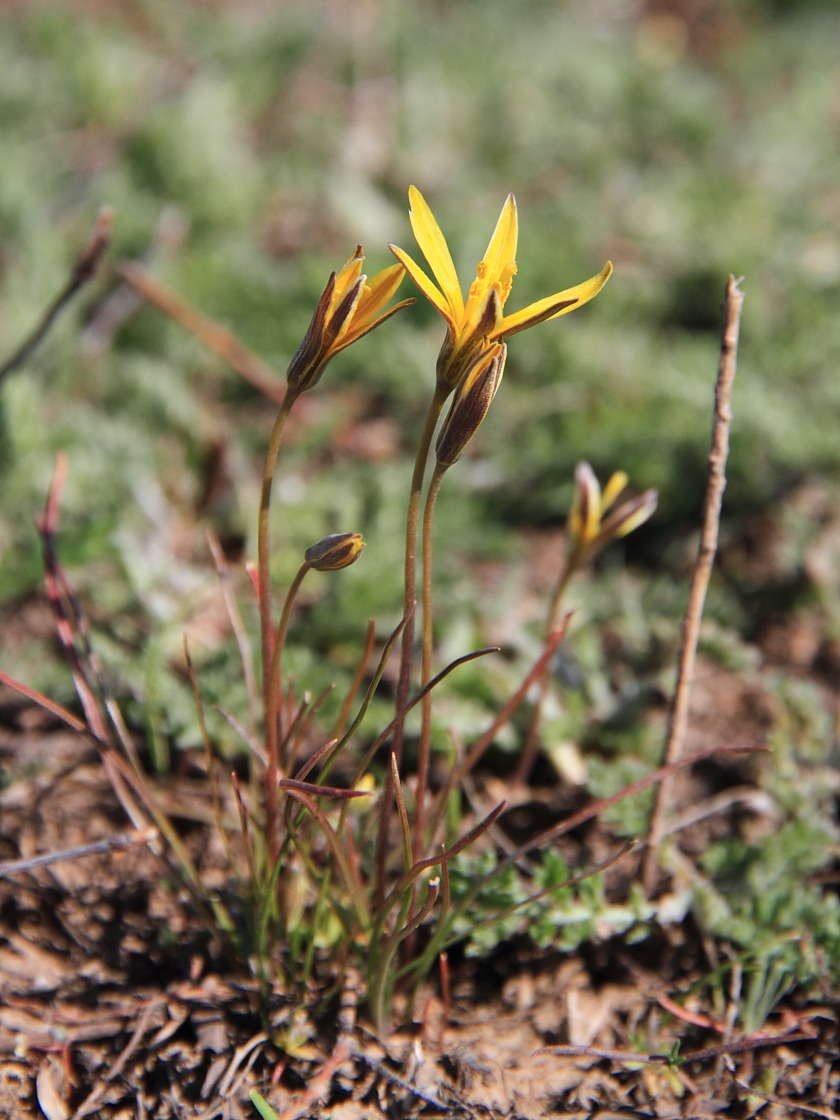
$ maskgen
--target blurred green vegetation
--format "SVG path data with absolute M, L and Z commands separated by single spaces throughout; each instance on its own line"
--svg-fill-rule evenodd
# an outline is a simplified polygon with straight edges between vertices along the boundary
M 100 650 L 135 722 L 161 746 L 199 742 L 188 682 L 170 672 L 189 626 L 210 704 L 242 707 L 224 622 L 206 606 L 216 587 L 202 533 L 208 526 L 253 557 L 259 466 L 274 408 L 155 309 L 142 308 L 110 337 L 100 321 L 121 258 L 148 254 L 152 272 L 283 372 L 327 276 L 363 242 L 371 272 L 390 263 L 389 240 L 415 252 L 406 214 L 409 182 L 425 192 L 468 282 L 510 189 L 520 209 L 519 270 L 509 310 L 578 282 L 611 258 L 617 269 L 606 290 L 586 309 L 512 339 L 505 381 L 471 453 L 446 479 L 438 519 L 439 637 L 446 656 L 499 640 L 506 656 L 454 677 L 438 705 L 439 744 L 483 726 L 494 697 L 515 686 L 539 643 L 518 530 L 561 527 L 570 501 L 574 463 L 586 457 L 601 478 L 621 467 L 636 486 L 660 488 L 658 517 L 604 560 L 598 579 L 576 585 L 569 661 L 580 676 L 563 710 L 546 714 L 559 739 L 582 743 L 594 718 L 602 758 L 592 760 L 591 789 L 606 795 L 655 760 L 659 733 L 636 719 L 652 692 L 668 688 L 704 479 L 725 276 L 743 274 L 746 295 L 724 523 L 722 569 L 710 593 L 708 649 L 721 662 L 751 666 L 758 610 L 818 603 L 828 640 L 840 629 L 836 591 L 802 573 L 802 552 L 813 543 L 815 521 L 785 503 L 807 483 L 837 501 L 840 364 L 840 91 L 836 65 L 840 6 L 804 0 L 613 3 L 406 0 L 180 3 L 34 3 L 0 8 L 0 355 L 15 349 L 62 284 L 100 206 L 115 207 L 114 243 L 106 266 L 28 364 L 0 385 L 0 600 L 7 604 L 3 667 L 64 700 L 72 688 L 62 667 L 44 655 L 46 625 L 30 627 L 23 609 L 40 587 L 41 563 L 34 525 L 59 448 L 70 456 L 59 549 L 93 619 Z M 275 519 L 277 581 L 290 578 L 305 547 L 330 531 L 362 531 L 369 545 L 361 562 L 336 580 L 308 580 L 287 666 L 313 692 L 351 672 L 368 616 L 385 630 L 399 619 L 402 521 L 411 458 L 431 387 L 442 321 L 421 303 L 340 356 L 303 407 L 281 460 Z M 743 536 L 761 515 L 787 534 L 768 587 L 743 560 Z M 709 870 L 739 861 L 753 874 L 752 854 L 710 853 Z M 643 818 L 639 804 L 616 811 L 616 820 L 632 832 Z M 233 748 L 234 732 L 211 711 L 213 733 Z M 622 645 L 623 669 L 611 665 L 603 633 Z M 823 728 L 808 740 L 820 752 L 829 741 Z M 740 916 L 745 939 L 759 917 Z

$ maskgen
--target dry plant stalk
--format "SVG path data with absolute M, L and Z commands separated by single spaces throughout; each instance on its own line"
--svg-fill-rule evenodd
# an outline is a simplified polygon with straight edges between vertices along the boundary
M 26 364 L 65 307 L 81 289 L 95 276 L 101 260 L 109 246 L 113 221 L 113 210 L 109 207 L 103 207 L 95 220 L 81 249 L 75 260 L 65 285 L 43 313 L 37 325 L 16 351 L 0 364 L 0 384 L 10 373 Z
M 729 274 L 723 307 L 723 323 L 718 371 L 715 389 L 714 414 L 707 486 L 698 555 L 692 577 L 688 604 L 682 627 L 682 641 L 675 690 L 667 728 L 662 764 L 669 765 L 677 760 L 682 753 L 688 720 L 690 696 L 703 611 L 717 548 L 722 501 L 725 488 L 731 418 L 730 397 L 736 369 L 738 339 L 743 299 L 738 280 Z M 673 782 L 669 776 L 658 785 L 650 818 L 646 850 L 642 870 L 642 881 L 645 891 L 650 894 L 655 880 L 659 850 L 665 828 L 665 815 Z
M 33 857 L 0 862 L 0 878 L 8 878 L 21 873 L 29 873 L 36 868 L 48 866 L 56 863 L 80 859 L 88 856 L 126 850 L 155 842 L 157 838 L 157 830 L 153 828 L 146 828 L 127 833 L 120 834 L 98 841 Z
M 143 299 L 157 307 L 233 368 L 238 374 L 270 399 L 281 403 L 286 392 L 278 373 L 269 365 L 246 347 L 235 335 L 193 308 L 181 297 L 176 295 L 164 286 L 139 261 L 126 261 L 119 265 L 118 270 L 121 276 Z

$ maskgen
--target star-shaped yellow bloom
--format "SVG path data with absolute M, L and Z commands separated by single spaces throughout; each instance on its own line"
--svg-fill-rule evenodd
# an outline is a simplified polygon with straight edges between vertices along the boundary
M 514 195 L 508 195 L 483 259 L 477 266 L 476 275 L 465 301 L 446 241 L 430 209 L 420 192 L 413 185 L 409 190 L 411 226 L 418 244 L 434 276 L 434 280 L 403 250 L 391 244 L 391 249 L 417 286 L 447 321 L 447 335 L 438 358 L 437 379 L 451 389 L 456 387 L 478 352 L 536 324 L 572 311 L 590 300 L 600 291 L 613 270 L 609 261 L 598 274 L 583 283 L 540 300 L 514 313 L 505 315 L 504 310 L 517 269 L 515 260 L 518 236 L 518 220 Z
M 404 300 L 386 309 L 386 305 L 396 292 L 405 274 L 405 268 L 399 263 L 379 272 L 369 282 L 362 272 L 364 258 L 362 247 L 358 246 L 356 252 L 337 273 L 332 273 L 320 297 L 312 320 L 305 336 L 286 373 L 289 387 L 301 393 L 316 384 L 328 362 L 339 352 L 374 329 L 401 309 L 414 303 L 414 299 Z

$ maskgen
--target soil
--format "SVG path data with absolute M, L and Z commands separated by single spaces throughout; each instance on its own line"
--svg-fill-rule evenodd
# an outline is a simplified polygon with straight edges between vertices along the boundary
M 745 1037 L 735 1027 L 741 993 L 737 981 L 713 1003 L 705 1002 L 695 983 L 716 969 L 725 951 L 686 918 L 633 945 L 618 939 L 594 941 L 575 953 L 539 952 L 525 939 L 510 941 L 485 960 L 453 953 L 446 1000 L 436 977 L 403 1028 L 380 1039 L 365 1020 L 353 976 L 328 1014 L 315 1015 L 286 999 L 280 985 L 266 993 L 223 959 L 157 850 L 156 833 L 131 827 L 96 747 L 8 689 L 0 696 L 0 1119 L 227 1120 L 257 1116 L 248 1091 L 259 1090 L 283 1120 L 312 1117 L 337 1120 L 580 1117 L 837 1117 L 840 1106 L 840 996 L 826 986 L 789 992 L 757 1034 Z M 708 660 L 699 663 L 692 695 L 688 752 L 767 739 L 779 712 L 763 674 L 787 673 L 818 684 L 828 710 L 838 711 L 840 678 L 819 615 L 807 607 L 779 615 L 756 631 L 764 668 L 736 673 Z M 712 839 L 736 828 L 752 835 L 777 827 L 773 803 L 756 784 L 748 755 L 682 771 L 674 788 L 681 856 L 688 870 Z M 181 773 L 156 781 L 155 794 L 209 885 L 229 891 L 226 857 L 214 826 L 212 787 L 201 766 L 184 764 Z M 496 841 L 512 844 L 581 808 L 581 800 L 545 766 L 530 785 L 515 796 L 499 774 L 479 773 L 470 794 L 476 809 L 509 798 Z M 571 867 L 583 842 L 591 865 L 616 851 L 615 837 L 597 820 L 561 840 Z M 6 628 L 13 653 L 15 633 L 46 633 L 44 605 L 28 604 Z M 612 889 L 623 893 L 636 876 L 635 853 L 612 868 Z M 664 700 L 652 698 L 647 718 L 664 718 Z M 772 548 L 754 550 L 766 567 Z M 658 894 L 667 894 L 672 882 L 663 877 Z M 683 1062 L 667 1062 L 677 1045 Z
M 51 716 L 7 693 L 1 698 L 0 762 L 6 777 L 0 799 L 0 1078 L 0 1117 L 212 1120 L 256 1116 L 247 1092 L 256 1087 L 285 1120 L 309 1116 L 349 1120 L 408 1117 L 489 1118 L 583 1117 L 836 1116 L 840 1104 L 839 1001 L 835 992 L 792 993 L 757 1035 L 745 1039 L 732 1031 L 737 990 L 721 1008 L 684 998 L 694 980 L 714 967 L 716 952 L 687 920 L 634 947 L 610 940 L 574 954 L 536 954 L 532 946 L 514 941 L 489 960 L 453 959 L 448 1007 L 431 987 L 408 1028 L 378 1040 L 357 1010 L 358 992 L 350 987 L 328 1020 L 313 1021 L 276 991 L 269 995 L 267 1021 L 256 982 L 227 968 L 153 850 L 127 823 L 96 750 L 79 736 L 56 726 Z M 717 740 L 754 739 L 773 721 L 773 704 L 758 682 L 706 665 L 693 700 L 693 749 Z M 222 860 L 215 843 L 208 781 L 172 778 L 158 793 L 206 875 Z M 727 816 L 695 810 L 715 795 L 707 776 L 693 773 L 681 782 L 681 796 L 696 818 L 684 834 L 684 851 L 698 850 Z M 678 1040 L 682 1054 L 700 1052 L 682 1065 L 628 1060 L 627 1052 L 668 1055 Z M 766 809 L 744 770 L 741 807 L 759 821 Z M 524 803 L 557 808 L 560 790 L 532 789 Z M 65 858 L 21 869 L 14 861 L 65 853 Z

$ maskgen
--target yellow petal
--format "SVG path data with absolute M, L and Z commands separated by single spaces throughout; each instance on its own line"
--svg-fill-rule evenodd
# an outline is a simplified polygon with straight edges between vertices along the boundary
M 601 524 L 598 540 L 600 546 L 627 535 L 648 520 L 656 510 L 658 495 L 656 490 L 651 489 L 622 503 L 608 514 Z
M 604 489 L 602 497 L 602 506 L 605 511 L 609 510 L 627 486 L 629 480 L 627 474 L 622 471 L 616 471 L 609 479 Z
M 486 267 L 486 281 L 491 283 L 500 278 L 504 270 L 515 263 L 518 237 L 518 222 L 515 198 L 511 192 L 507 198 L 500 215 L 495 229 L 487 248 L 484 259 Z
M 575 493 L 569 517 L 569 530 L 572 538 L 585 547 L 595 536 L 600 526 L 602 505 L 600 484 L 587 461 L 577 463 L 575 471 Z
M 357 309 L 356 315 L 360 318 L 369 318 L 375 316 L 389 301 L 397 291 L 405 275 L 404 265 L 395 264 L 377 273 L 364 288 Z
M 580 307 L 591 300 L 601 291 L 613 272 L 612 262 L 608 261 L 599 273 L 580 284 L 559 294 L 567 299 L 575 298 L 576 302 L 576 307 Z M 564 314 L 572 307 L 560 309 L 554 317 Z
M 336 283 L 335 298 L 339 298 L 347 289 L 353 285 L 361 274 L 364 262 L 364 256 L 361 245 L 359 245 L 354 256 L 349 259 L 336 274 Z
M 616 537 L 622 537 L 633 531 L 644 523 L 652 516 L 656 509 L 658 498 L 658 492 L 652 489 L 647 491 L 631 502 L 622 510 L 623 516 L 621 523 L 616 532 Z
M 431 211 L 420 192 L 413 185 L 409 190 L 410 212 L 410 220 L 415 237 L 449 305 L 451 315 L 456 318 L 461 318 L 464 308 L 463 298 L 455 268 L 445 239 Z
M 412 297 L 394 305 L 375 317 L 368 316 L 361 321 L 357 316 L 350 328 L 346 333 L 332 349 L 332 354 L 337 353 L 368 333 L 402 309 L 412 305 L 416 302 Z
M 493 284 L 480 303 L 473 306 L 473 300 L 468 301 L 467 310 L 471 314 L 465 325 L 461 336 L 462 340 L 470 336 L 475 336 L 483 339 L 499 335 L 499 325 L 504 321 L 502 311 L 504 299 L 498 284 Z
M 547 319 L 558 317 L 583 305 L 597 295 L 609 278 L 613 270 L 611 262 L 607 262 L 602 270 L 596 275 L 576 286 L 536 302 L 521 310 L 505 317 L 498 333 L 499 337 L 506 337 L 519 332 Z
M 449 304 L 445 297 L 419 265 L 406 253 L 392 243 L 389 247 L 415 284 L 423 294 L 446 319 L 454 333 L 456 330 L 455 321 Z

